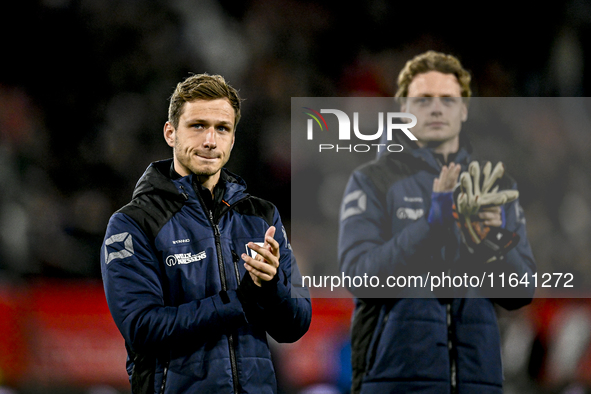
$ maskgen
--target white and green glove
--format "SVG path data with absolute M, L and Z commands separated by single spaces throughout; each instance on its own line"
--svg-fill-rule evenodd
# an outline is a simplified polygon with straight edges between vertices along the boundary
M 489 226 L 484 225 L 477 217 L 479 210 L 484 207 L 500 206 L 517 199 L 520 193 L 516 190 L 499 190 L 498 180 L 504 175 L 504 166 L 500 161 L 492 170 L 492 164 L 488 161 L 481 171 L 479 163 L 474 161 L 469 164 L 468 171 L 461 173 L 458 186 L 454 192 L 455 208 L 454 216 L 461 231 L 463 241 L 469 252 L 475 255 L 479 261 L 491 262 L 503 256 L 516 245 L 519 240 L 518 235 L 501 227 Z

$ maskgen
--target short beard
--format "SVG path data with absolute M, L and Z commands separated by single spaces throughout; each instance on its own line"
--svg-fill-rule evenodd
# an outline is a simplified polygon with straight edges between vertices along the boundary
M 194 168 L 191 163 L 190 156 L 185 164 L 177 158 L 182 157 L 177 154 L 177 147 L 179 147 L 179 143 L 177 135 L 175 136 L 175 145 L 173 149 L 173 154 L 177 159 L 190 173 L 194 174 L 198 177 L 209 177 L 215 175 L 220 170 L 225 164 L 224 162 L 222 166 L 219 170 L 206 170 Z

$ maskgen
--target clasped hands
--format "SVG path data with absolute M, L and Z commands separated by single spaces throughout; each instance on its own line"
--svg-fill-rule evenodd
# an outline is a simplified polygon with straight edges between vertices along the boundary
M 258 245 L 253 242 L 249 242 L 246 246 L 257 253 L 254 259 L 244 252 L 241 257 L 245 261 L 244 266 L 250 275 L 253 281 L 257 286 L 261 287 L 263 282 L 270 281 L 276 276 L 279 265 L 280 252 L 278 243 L 274 238 L 276 228 L 272 226 L 267 229 L 265 236 L 265 241 L 263 246 Z
M 498 227 L 502 225 L 501 205 L 516 199 L 519 194 L 517 190 L 508 190 L 498 191 L 498 186 L 493 187 L 494 183 L 504 175 L 504 166 L 500 161 L 492 170 L 492 164 L 487 162 L 481 172 L 479 163 L 474 161 L 469 164 L 468 171 L 460 174 L 461 165 L 453 163 L 442 167 L 439 177 L 434 180 L 433 187 L 433 193 L 449 193 L 455 190 L 459 175 L 459 192 L 455 201 L 457 213 L 462 216 L 466 228 L 470 236 L 475 243 L 479 243 L 482 238 L 482 234 L 478 235 L 474 229 L 480 225 Z M 483 178 L 480 182 L 481 174 Z

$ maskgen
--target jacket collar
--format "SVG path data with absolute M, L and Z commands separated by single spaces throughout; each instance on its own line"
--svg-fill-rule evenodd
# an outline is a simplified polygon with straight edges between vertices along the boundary
M 421 159 L 427 163 L 431 167 L 435 169 L 439 172 L 444 164 L 442 155 L 435 154 L 432 148 L 418 148 L 412 151 L 412 155 L 417 158 Z M 458 151 L 451 160 L 448 160 L 448 162 L 452 161 L 455 163 L 461 164 L 463 167 L 468 165 L 470 155 L 468 151 L 465 147 L 460 147 Z
M 150 193 L 167 194 L 171 196 L 171 198 L 185 200 L 184 194 L 189 191 L 193 193 L 192 183 L 194 180 L 194 174 L 173 180 L 174 174 L 171 170 L 173 160 L 172 158 L 151 163 L 137 183 L 132 197 L 135 198 L 142 194 Z M 230 203 L 235 197 L 243 194 L 247 186 L 245 181 L 237 175 L 223 168 L 220 177 L 220 182 L 225 182 L 226 190 L 224 199 Z
M 393 159 L 406 157 L 407 160 L 412 158 L 421 160 L 438 173 L 443 165 L 442 160 L 437 157 L 432 148 L 423 147 L 422 149 L 415 141 L 410 140 L 405 136 L 401 136 L 399 132 L 393 135 L 392 143 L 400 144 L 404 149 L 400 152 L 394 152 L 387 154 Z M 460 133 L 460 143 L 459 149 L 454 159 L 455 164 L 456 163 L 462 164 L 462 167 L 467 167 L 472 149 L 471 145 L 464 131 L 460 132 Z

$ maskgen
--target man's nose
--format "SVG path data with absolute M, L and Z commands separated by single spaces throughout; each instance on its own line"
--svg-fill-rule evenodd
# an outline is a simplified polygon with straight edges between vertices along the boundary
M 441 98 L 437 97 L 434 97 L 431 103 L 431 110 L 432 114 L 441 114 L 442 112 L 442 107 Z
M 213 127 L 211 127 L 206 130 L 205 135 L 205 139 L 203 143 L 205 147 L 211 149 L 215 149 L 217 145 L 216 134 L 216 133 Z

